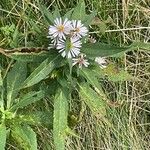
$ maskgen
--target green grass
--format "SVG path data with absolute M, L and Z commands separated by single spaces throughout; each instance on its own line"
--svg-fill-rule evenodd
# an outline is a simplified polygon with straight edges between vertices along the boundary
M 149 142 L 150 138 L 150 52 L 143 52 L 141 48 L 141 51 L 125 54 L 122 59 L 114 59 L 108 60 L 113 61 L 119 66 L 123 66 L 128 72 L 134 76 L 137 80 L 115 83 L 104 81 L 104 90 L 108 97 L 109 101 L 108 103 L 110 107 L 105 118 L 97 118 L 91 114 L 88 108 L 83 105 L 82 112 L 79 111 L 77 106 L 78 102 L 73 102 L 70 111 L 73 115 L 70 117 L 74 118 L 74 124 L 73 128 L 79 137 L 71 136 L 68 137 L 66 143 L 67 150 L 110 150 L 150 150 L 150 144 Z M 86 0 L 87 12 L 94 10 L 98 11 L 98 22 L 99 26 L 91 26 L 90 30 L 91 34 L 99 41 L 107 43 L 126 45 L 135 41 L 150 42 L 150 13 L 149 9 L 150 3 L 148 0 L 129 0 L 128 3 L 124 0 L 121 1 L 117 0 Z M 33 46 L 35 47 L 40 46 L 47 46 L 47 24 L 43 24 L 41 15 L 36 0 L 31 1 L 1 0 L 0 3 L 0 28 L 12 25 L 13 24 L 17 27 L 20 35 L 20 39 L 15 39 L 15 36 L 10 33 L 7 35 L 5 30 L 1 28 L 0 35 L 0 47 L 11 49 L 15 47 Z M 36 129 L 38 136 L 39 149 L 44 150 L 48 150 L 53 149 L 52 130 L 43 127 L 39 128 L 37 127 Z M 62 12 L 63 13 L 76 5 L 76 1 L 60 0 L 56 0 L 52 2 L 50 1 L 44 3 L 53 11 L 56 5 Z M 41 31 L 45 32 L 45 37 L 38 38 L 40 35 L 32 28 L 31 21 L 35 22 L 37 26 L 40 26 Z M 13 150 L 18 150 L 16 143 L 10 140 L 7 145 L 8 149 Z M 47 110 L 51 104 L 45 100 L 40 109 Z M 30 107 L 32 111 L 40 108 L 35 105 Z M 76 121 L 79 115 L 80 121 Z M 107 28 L 106 29 L 104 34 L 103 28 Z M 9 66 L 9 61 L 7 65 Z

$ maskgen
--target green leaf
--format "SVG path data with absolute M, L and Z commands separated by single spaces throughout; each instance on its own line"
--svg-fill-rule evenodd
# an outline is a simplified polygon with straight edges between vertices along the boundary
M 34 21 L 29 19 L 28 21 L 30 25 L 32 32 L 37 32 L 35 33 L 41 34 L 42 33 L 41 26 L 38 26 L 40 25 L 36 22 L 34 22 Z
M 21 35 L 19 32 L 18 28 L 17 26 L 13 34 L 11 43 L 10 44 L 11 48 L 14 48 L 18 46 L 19 42 L 19 41 L 21 38 L 20 39 Z
M 103 70 L 103 74 L 107 75 L 109 81 L 117 82 L 122 81 L 123 81 L 136 80 L 134 79 L 139 80 L 128 73 L 128 72 L 122 69 L 118 68 L 117 67 L 115 64 L 110 64 L 105 68 Z
M 40 85 L 40 89 L 45 91 L 45 95 L 47 96 L 51 96 L 55 94 L 58 87 L 58 83 L 57 80 L 53 79 L 51 80 L 49 80 L 48 84 L 46 83 L 44 83 Z
M 107 27 L 105 22 L 102 22 L 102 21 L 98 24 L 99 30 L 99 32 L 102 34 L 104 34 L 106 30 L 106 26 Z
M 21 148 L 28 150 L 37 150 L 37 143 L 36 134 L 32 129 L 30 126 L 24 125 L 20 126 L 22 125 L 14 125 L 11 131 L 12 135 L 13 138 L 17 141 Z
M 111 63 L 109 64 L 108 64 L 106 68 L 103 69 L 103 74 L 107 75 L 108 77 L 110 76 L 117 75 L 115 74 L 119 73 L 119 68 L 115 65 L 117 64 Z
M 76 138 L 80 138 L 80 136 L 79 136 L 72 130 L 68 127 L 66 130 L 66 133 Z
M 58 56 L 57 55 L 54 59 L 53 57 L 55 56 L 48 58 L 40 64 L 41 65 L 37 67 L 24 82 L 23 84 L 23 88 L 26 88 L 38 83 L 39 82 L 44 79 L 52 72 L 54 68 L 60 67 L 62 65 L 61 61 L 62 63 L 62 59 Z
M 126 71 L 122 70 L 118 72 L 118 73 L 110 75 L 108 75 L 108 80 L 115 82 L 125 81 L 134 80 L 136 79 Z
M 22 115 L 19 115 L 19 116 L 15 118 L 15 121 L 23 123 L 26 123 L 30 125 L 37 125 L 35 126 L 40 125 L 44 126 L 43 125 L 48 128 L 52 128 L 53 126 L 53 111 L 51 110 L 48 111 L 36 111 L 31 113 L 29 112 Z
M 14 64 L 13 68 L 10 71 L 7 76 L 7 107 L 8 109 L 11 105 L 13 100 L 14 100 L 18 93 L 21 87 L 24 80 L 25 80 L 27 71 L 26 64 L 27 63 L 18 61 Z
M 58 91 L 54 101 L 54 115 L 53 132 L 54 142 L 56 150 L 65 150 L 65 143 L 66 133 L 67 125 L 68 109 L 68 105 L 66 93 L 65 93 L 61 90 L 59 91 Z
M 99 64 L 95 62 L 93 62 L 94 66 L 93 65 L 91 69 L 93 73 L 96 77 L 101 78 L 105 77 L 104 68 L 101 68 Z
M 52 13 L 48 11 L 46 7 L 38 2 L 38 5 L 43 17 L 44 17 L 45 21 L 49 24 L 53 23 L 54 21 L 54 19 Z
M 139 42 L 141 41 L 137 42 L 133 42 L 133 44 L 131 44 L 131 49 L 129 50 L 139 50 L 137 49 L 142 50 L 150 50 L 150 41 L 149 43 Z
M 6 126 L 4 124 L 0 124 L 0 150 L 5 150 L 6 140 L 6 133 L 7 135 Z
M 84 21 L 83 19 L 83 23 L 86 27 L 87 26 L 91 24 L 93 20 L 96 15 L 96 12 L 94 10 L 90 15 L 86 15 Z
M 120 47 L 107 44 L 101 43 L 87 43 L 89 44 L 84 44 L 81 50 L 81 51 L 87 55 L 87 56 L 92 57 L 99 57 L 99 56 L 101 57 L 112 56 L 119 53 L 123 52 L 127 52 L 125 51 L 129 50 L 130 47 Z
M 106 99 L 106 97 L 98 80 L 98 78 L 99 74 L 95 73 L 93 70 L 85 68 L 84 68 L 80 71 L 81 73 L 81 74 L 85 79 L 86 77 L 87 82 L 93 86 L 96 91 L 97 93 L 98 91 L 98 93 L 101 97 L 102 99 Z
M 53 13 L 53 17 L 55 21 L 56 18 L 60 18 L 61 17 L 59 11 L 59 9 L 56 5 L 55 10 Z
M 85 5 L 84 1 L 80 1 L 82 2 L 79 2 L 77 6 L 75 7 L 73 12 L 72 15 L 71 19 L 78 20 L 83 20 L 85 16 Z
M 63 19 L 67 18 L 70 19 L 74 9 L 72 9 L 66 13 L 63 18 Z
M 104 99 L 100 99 L 102 98 L 90 87 L 87 83 L 85 84 L 79 85 L 80 89 L 80 93 L 79 93 L 82 100 L 84 100 L 84 101 L 90 109 L 94 115 L 99 116 L 104 116 L 106 113 L 106 103 Z
M 24 95 L 23 97 L 19 98 L 18 102 L 19 100 L 19 102 L 14 105 L 10 108 L 10 110 L 15 111 L 16 109 L 24 107 L 30 104 L 38 101 L 42 99 L 43 97 L 44 99 L 45 93 L 44 95 L 44 91 L 40 91 L 36 92 L 37 91 L 33 91 L 31 92 L 30 92 Z

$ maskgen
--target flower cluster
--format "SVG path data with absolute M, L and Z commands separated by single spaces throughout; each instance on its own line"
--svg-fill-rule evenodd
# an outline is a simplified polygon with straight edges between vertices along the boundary
M 55 48 L 57 49 L 60 54 L 61 52 L 62 57 L 73 58 L 73 65 L 78 64 L 79 64 L 80 69 L 81 68 L 83 64 L 86 68 L 89 64 L 85 58 L 84 60 L 85 55 L 81 54 L 80 52 L 82 41 L 81 43 L 82 38 L 86 36 L 88 32 L 88 31 L 87 27 L 83 26 L 85 25 L 81 23 L 81 20 L 73 20 L 71 21 L 67 19 L 67 18 L 63 20 L 62 18 L 56 18 L 54 21 L 54 25 L 52 26 L 51 24 L 49 27 L 49 36 L 51 39 L 51 43 L 49 48 Z M 74 57 L 79 57 L 77 58 Z

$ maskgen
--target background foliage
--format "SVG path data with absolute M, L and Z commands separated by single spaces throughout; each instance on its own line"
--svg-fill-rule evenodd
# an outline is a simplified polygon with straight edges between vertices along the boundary
M 100 46 L 106 47 L 105 44 L 118 45 L 125 47 L 133 43 L 135 44 L 134 51 L 121 54 L 116 57 L 108 58 L 109 65 L 106 69 L 102 70 L 95 68 L 88 72 L 85 68 L 79 73 L 85 77 L 88 82 L 93 87 L 89 88 L 84 83 L 79 85 L 81 94 L 79 96 L 76 88 L 68 107 L 66 102 L 67 98 L 66 91 L 60 88 L 56 91 L 60 85 L 68 87 L 67 83 L 60 79 L 64 69 L 61 62 L 57 64 L 59 58 L 52 53 L 47 59 L 44 54 L 41 55 L 35 54 L 29 57 L 12 55 L 14 59 L 22 60 L 23 57 L 24 61 L 17 63 L 12 59 L 0 54 L 0 68 L 1 72 L 0 77 L 1 99 L 0 102 L 1 106 L 5 105 L 10 111 L 2 109 L 0 115 L 1 119 L 0 134 L 0 145 L 2 150 L 6 142 L 6 144 L 7 149 L 36 149 L 36 148 L 44 150 L 54 149 L 53 134 L 52 135 L 53 123 L 53 115 L 55 115 L 54 124 L 58 124 L 54 131 L 54 135 L 58 135 L 58 130 L 62 131 L 66 130 L 65 134 L 69 135 L 66 140 L 66 149 L 83 149 L 87 150 L 98 149 L 137 149 L 141 150 L 150 149 L 149 139 L 150 141 L 150 111 L 149 107 L 150 87 L 150 55 L 148 51 L 142 51 L 145 49 L 150 50 L 150 48 L 140 43 L 146 42 L 150 41 L 149 23 L 150 17 L 149 8 L 150 4 L 148 0 L 132 0 L 126 1 L 108 0 L 104 1 L 98 0 L 85 0 L 86 13 L 89 14 L 95 10 L 98 12 L 97 16 L 90 27 L 90 33 L 100 42 L 105 43 Z M 76 5 L 79 1 L 63 1 L 59 0 L 51 1 L 21 0 L 23 1 L 7 0 L 0 0 L 0 47 L 7 49 L 11 49 L 19 47 L 48 47 L 48 43 L 47 35 L 49 23 L 52 17 L 47 15 L 47 7 L 50 12 L 54 12 L 56 6 L 63 15 Z M 106 99 L 105 103 L 99 101 L 98 91 L 103 92 L 102 99 Z M 64 145 L 64 138 L 55 143 L 55 145 L 59 144 Z M 60 70 L 52 71 L 55 66 L 60 67 Z M 58 114 L 62 114 L 61 120 L 57 120 Z M 65 119 L 69 121 L 69 128 L 67 128 Z M 69 112 L 68 118 L 66 118 L 66 108 Z M 60 126 L 58 121 L 64 122 L 63 126 Z M 58 93 L 53 98 L 52 93 Z M 7 106 L 5 104 L 4 99 L 7 99 Z M 84 49 L 87 53 L 89 47 Z M 62 98 L 64 103 L 59 103 Z M 44 82 L 38 82 L 45 78 Z M 6 133 L 9 138 L 6 140 Z M 96 52 L 92 55 L 97 56 Z M 97 90 L 93 89 L 96 85 Z M 59 77 L 56 83 L 56 77 Z M 42 4 L 47 5 L 45 8 Z M 54 112 L 52 108 L 56 108 Z M 99 86 L 101 82 L 102 87 Z M 56 12 L 54 15 L 58 15 Z M 126 70 L 127 74 L 124 73 Z M 106 75 L 103 79 L 104 74 Z

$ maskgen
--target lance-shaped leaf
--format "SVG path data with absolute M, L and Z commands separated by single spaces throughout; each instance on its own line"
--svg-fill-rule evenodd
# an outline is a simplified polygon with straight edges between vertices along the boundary
M 37 143 L 36 134 L 32 129 L 30 126 L 26 125 L 21 125 L 23 126 L 19 125 L 14 125 L 12 128 L 11 132 L 12 136 L 18 143 L 21 148 L 26 149 L 33 150 L 37 150 Z
M 47 111 L 32 111 L 32 114 L 29 110 L 29 112 L 25 112 L 24 114 L 21 114 L 15 117 L 14 120 L 16 122 L 20 122 L 24 124 L 25 123 L 29 125 L 39 126 L 43 126 L 44 124 L 44 126 L 52 129 L 53 125 L 53 111 L 51 110 Z
M 53 13 L 53 17 L 55 21 L 56 18 L 60 18 L 61 16 L 59 12 L 59 9 L 56 5 L 54 12 Z
M 53 14 L 47 9 L 49 8 L 47 8 L 43 5 L 40 3 L 39 4 L 39 0 L 38 1 L 39 8 L 42 14 L 42 15 L 47 23 L 50 24 L 55 22 L 53 21 L 57 18 L 60 18 L 60 15 L 59 10 L 57 6 L 55 8 L 55 12 L 54 10 Z
M 107 75 L 108 79 L 109 80 L 115 82 L 123 81 L 134 80 L 138 80 L 138 79 L 134 77 L 126 71 L 122 69 L 117 68 L 115 64 L 110 64 L 105 68 L 103 70 L 103 74 Z
M 80 93 L 79 93 L 82 100 L 84 100 L 84 101 L 93 113 L 94 115 L 99 116 L 97 115 L 104 116 L 106 113 L 106 104 L 105 100 L 102 99 L 101 96 L 99 96 L 86 82 L 85 84 L 79 85 L 80 89 Z
M 61 61 L 62 59 L 58 56 L 57 55 L 54 59 L 53 57 L 48 58 L 40 64 L 41 65 L 37 67 L 24 82 L 23 84 L 23 88 L 29 87 L 35 84 L 36 84 L 47 77 L 49 73 L 50 74 L 53 70 L 53 69 L 58 67 L 62 65 Z
M 85 16 L 85 5 L 84 1 L 81 0 L 78 4 L 74 9 L 73 14 L 72 12 L 72 17 L 70 18 L 77 20 L 83 20 Z
M 85 15 L 85 17 L 83 21 L 83 23 L 86 27 L 87 26 L 91 24 L 93 20 L 96 15 L 96 12 L 94 11 L 89 15 Z
M 139 50 L 137 49 L 142 50 L 149 50 L 150 52 L 150 41 L 149 43 L 139 42 L 141 41 L 137 42 L 133 42 L 131 45 L 131 48 L 129 49 L 134 50 Z
M 6 140 L 6 133 L 7 135 L 6 126 L 4 124 L 0 124 L 0 150 L 5 150 Z
M 108 75 L 108 80 L 115 82 L 127 81 L 134 80 L 138 80 L 138 78 L 136 78 L 129 74 L 127 71 L 122 70 L 117 73 L 109 76 Z
M 99 57 L 99 56 L 101 57 L 112 56 L 119 53 L 124 52 L 125 52 L 131 48 L 129 47 L 123 47 L 115 46 L 107 44 L 101 43 L 87 43 L 89 44 L 84 44 L 81 50 L 81 51 L 87 55 L 87 56 L 92 57 Z
M 26 94 L 22 97 L 18 99 L 19 102 L 12 106 L 10 110 L 14 111 L 19 108 L 22 108 L 30 104 L 40 100 L 43 98 L 44 98 L 45 94 L 44 95 L 44 91 L 40 91 L 36 92 L 37 91 L 33 91 L 31 92 L 30 92 Z
M 12 69 L 10 71 L 7 76 L 7 107 L 9 108 L 11 105 L 13 99 L 14 101 L 14 99 L 17 95 L 19 91 L 20 87 L 21 89 L 22 84 L 26 77 L 27 68 L 26 67 L 26 63 L 24 62 L 17 61 L 14 65 Z
M 121 54 L 128 51 L 137 50 L 150 50 L 150 43 L 135 42 L 129 46 L 125 47 L 121 47 L 108 44 L 102 43 L 93 43 L 83 44 L 83 46 L 81 50 L 84 53 L 88 56 L 91 57 L 97 57 L 101 56 L 99 57 L 114 56 L 118 56 L 116 55 Z
M 38 5 L 43 17 L 47 23 L 48 24 L 53 23 L 54 19 L 52 13 L 43 5 L 39 3 L 39 0 L 38 1 Z
M 68 105 L 66 93 L 64 93 L 61 89 L 57 94 L 54 100 L 54 115 L 53 132 L 54 142 L 56 150 L 65 150 L 65 143 L 66 133 L 67 125 L 68 109 Z
M 72 9 L 66 13 L 63 17 L 63 19 L 67 18 L 70 19 L 74 9 Z
M 93 86 L 93 87 L 96 91 L 97 93 L 98 91 L 99 97 L 100 95 L 102 99 L 106 99 L 106 97 L 98 80 L 98 78 L 99 74 L 94 72 L 93 70 L 85 68 L 83 68 L 80 72 L 81 75 L 85 78 L 86 78 L 87 82 Z

